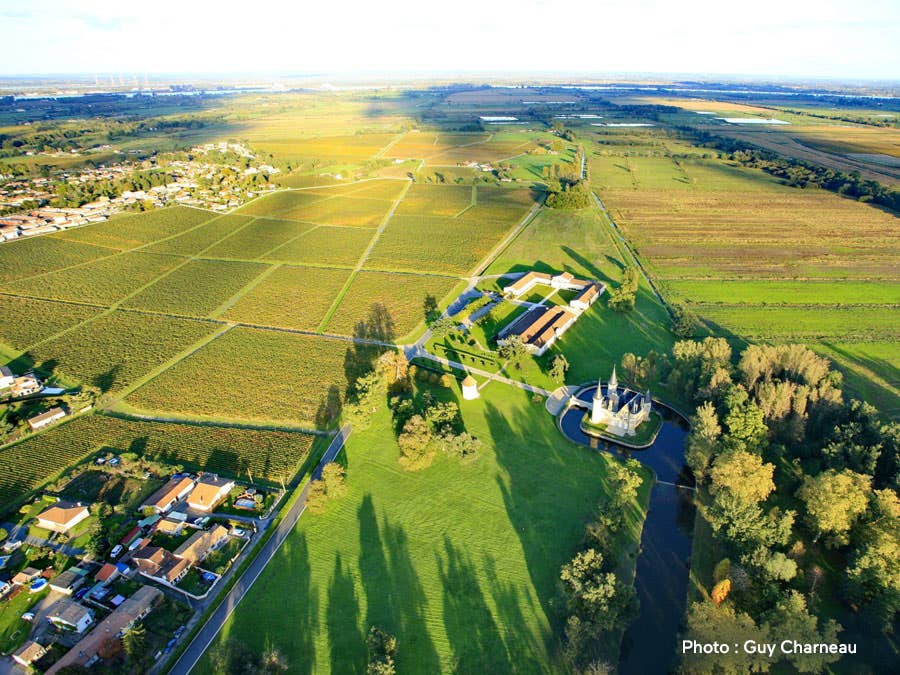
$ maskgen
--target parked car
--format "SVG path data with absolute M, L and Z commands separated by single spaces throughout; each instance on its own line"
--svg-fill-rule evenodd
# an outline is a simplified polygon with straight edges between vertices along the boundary
M 241 537 L 245 536 L 247 534 L 245 530 L 244 529 L 235 527 L 234 529 L 233 527 L 232 533 L 234 536 Z
M 115 559 L 121 554 L 123 550 L 123 546 L 120 544 L 116 544 L 118 545 L 114 546 L 110 553 L 110 558 Z

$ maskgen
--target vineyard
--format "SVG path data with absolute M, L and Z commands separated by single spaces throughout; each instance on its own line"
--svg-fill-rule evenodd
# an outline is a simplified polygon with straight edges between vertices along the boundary
M 96 451 L 133 452 L 145 457 L 246 479 L 248 468 L 255 480 L 288 481 L 296 472 L 309 453 L 314 437 L 306 434 L 133 421 L 97 415 L 77 419 L 41 434 L 0 450 L 0 502 L 4 507 L 17 503 L 29 492 L 36 489 L 61 472 L 79 463 Z
M 235 214 L 230 214 L 214 218 L 201 226 L 190 230 L 180 235 L 157 242 L 144 249 L 149 252 L 168 253 L 180 255 L 195 255 L 211 246 L 221 239 L 245 226 L 252 221 L 252 218 Z
M 259 218 L 247 226 L 236 232 L 203 253 L 208 257 L 251 259 L 266 257 L 267 253 L 283 245 L 310 230 L 315 225 L 293 221 Z
M 348 383 L 344 373 L 346 355 L 350 345 L 344 341 L 280 332 L 237 327 L 214 340 L 127 396 L 126 403 L 141 409 L 162 414 L 173 413 L 211 418 L 226 418 L 264 423 L 287 423 L 311 427 L 325 424 L 320 408 L 327 402 L 332 386 L 337 388 L 333 396 L 341 397 Z
M 210 260 L 196 260 L 187 263 L 165 276 L 125 302 L 123 306 L 168 313 L 205 317 L 268 268 L 264 264 Z
M 326 313 L 350 276 L 349 270 L 306 267 L 279 267 L 233 305 L 222 317 L 227 320 L 247 323 L 305 330 L 315 330 L 324 318 Z
M 88 262 L 112 254 L 109 249 L 97 246 L 66 241 L 49 236 L 9 242 L 0 247 L 0 284 L 16 279 L 20 279 Z
M 100 308 L 76 304 L 32 299 L 0 294 L 0 315 L 3 319 L 0 323 L 0 342 L 10 345 L 15 345 L 23 349 L 99 314 Z
M 94 244 L 121 250 L 126 250 L 181 233 L 212 219 L 215 215 L 208 211 L 177 206 L 141 214 L 118 215 L 105 222 L 66 231 L 55 236 L 65 240 Z
M 268 253 L 265 259 L 293 263 L 304 263 L 326 265 L 340 265 L 351 266 L 356 264 L 373 237 L 372 229 L 364 228 L 336 227 L 321 225 L 308 231 L 303 235 Z

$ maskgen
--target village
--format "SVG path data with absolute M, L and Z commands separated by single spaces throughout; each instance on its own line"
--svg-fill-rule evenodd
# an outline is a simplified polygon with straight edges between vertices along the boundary
M 85 166 L 76 170 L 63 170 L 51 176 L 16 176 L 0 172 L 0 212 L 7 215 L 0 215 L 0 242 L 46 234 L 103 221 L 118 213 L 130 210 L 145 210 L 177 204 L 223 212 L 235 208 L 265 190 L 276 189 L 268 177 L 280 173 L 279 168 L 259 162 L 253 153 L 242 144 L 223 142 L 195 146 L 186 153 L 159 156 L 154 164 L 146 162 L 125 162 L 99 167 Z M 165 171 L 167 182 L 144 189 L 122 189 L 112 196 L 103 195 L 92 201 L 76 206 L 52 206 L 57 199 L 57 185 L 81 186 L 105 182 L 113 186 L 125 184 L 135 172 L 161 169 Z M 202 160 L 211 153 L 228 154 L 242 159 L 241 165 Z M 247 178 L 253 178 L 252 185 L 246 185 Z
M 235 566 L 270 516 L 281 493 L 247 486 L 209 472 L 193 473 L 178 471 L 159 478 L 167 465 L 151 465 L 128 454 L 101 453 L 19 510 L 17 522 L 0 523 L 0 621 L 5 649 L 19 665 L 54 674 L 69 666 L 87 667 L 125 649 L 132 664 L 152 662 L 170 651 L 196 610 L 203 608 L 212 591 Z

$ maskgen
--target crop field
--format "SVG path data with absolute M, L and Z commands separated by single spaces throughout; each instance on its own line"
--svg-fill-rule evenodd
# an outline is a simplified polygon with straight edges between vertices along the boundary
M 895 420 L 900 418 L 900 353 L 895 340 L 884 342 L 853 342 L 823 341 L 814 345 L 815 349 L 839 365 L 845 376 L 845 385 L 865 400 L 875 405 L 881 412 Z
M 113 250 L 97 246 L 67 241 L 49 236 L 41 236 L 35 238 L 4 243 L 0 248 L 0 283 L 32 276 L 81 264 L 113 254 Z
M 280 267 L 253 288 L 226 312 L 223 317 L 228 320 L 253 324 L 307 330 L 315 330 L 324 318 L 333 301 L 349 277 L 351 270 L 310 267 Z
M 355 186 L 348 186 L 347 192 L 338 194 L 330 193 L 321 193 L 317 190 L 282 192 L 278 192 L 251 203 L 241 210 L 241 214 L 266 216 L 286 220 L 294 220 L 321 224 L 366 227 L 375 227 L 379 225 L 392 205 L 390 199 L 356 196 L 348 189 Z M 363 189 L 376 191 L 381 188 L 365 185 Z
M 257 218 L 248 225 L 221 241 L 203 254 L 209 257 L 251 259 L 265 257 L 265 254 L 310 230 L 315 225 L 288 220 L 280 220 L 265 218 Z
M 238 212 L 243 215 L 274 217 L 284 211 L 302 210 L 303 207 L 325 198 L 325 196 L 318 194 L 312 190 L 305 190 L 301 191 L 280 191 L 265 195 L 241 207 Z
M 3 318 L 0 322 L 0 341 L 17 349 L 25 349 L 38 341 L 43 340 L 99 314 L 100 308 L 84 305 L 40 300 L 0 294 L 0 314 Z
M 115 311 L 83 324 L 52 340 L 39 344 L 28 351 L 22 359 L 33 362 L 43 370 L 73 377 L 88 385 L 97 387 L 102 391 L 116 391 L 161 365 L 202 338 L 212 333 L 218 326 L 213 323 L 123 311 Z
M 118 215 L 104 222 L 65 231 L 54 236 L 66 240 L 84 242 L 121 250 L 131 249 L 160 239 L 178 234 L 212 219 L 216 215 L 209 211 L 179 206 L 175 206 L 139 214 Z
M 900 337 L 900 327 L 897 320 L 897 308 L 869 307 L 832 307 L 826 310 L 817 306 L 808 308 L 795 305 L 780 307 L 753 307 L 745 305 L 726 306 L 703 305 L 698 311 L 705 320 L 727 331 L 732 331 L 743 337 L 758 339 L 777 338 L 795 340 L 829 338 L 835 339 L 880 340 Z
M 393 158 L 414 158 L 427 160 L 433 156 L 456 147 L 482 143 L 490 137 L 488 133 L 445 133 L 423 132 L 410 132 L 405 135 L 385 153 L 385 156 Z
M 71 268 L 3 285 L 4 289 L 19 294 L 43 298 L 84 302 L 108 306 L 118 302 L 185 260 L 179 257 L 139 252 L 128 252 Z
M 286 481 L 294 475 L 309 452 L 314 437 L 306 434 L 124 420 L 100 415 L 89 415 L 61 425 L 41 434 L 0 450 L 0 505 L 15 504 L 29 492 L 39 487 L 60 472 L 75 465 L 96 451 L 134 452 L 145 457 L 181 464 L 189 468 L 206 470 L 246 479 L 248 467 L 255 480 Z
M 357 228 L 320 225 L 315 227 L 299 237 L 271 251 L 265 256 L 266 260 L 294 263 L 305 263 L 323 265 L 339 265 L 352 266 L 356 264 L 373 238 L 373 230 L 369 228 Z
M 574 555 L 583 537 L 583 526 L 605 494 L 610 454 L 582 452 L 564 441 L 546 412 L 512 389 L 487 387 L 480 402 L 460 401 L 465 427 L 484 442 L 477 461 L 461 464 L 440 455 L 429 468 L 412 474 L 398 469 L 398 449 L 384 405 L 368 430 L 354 431 L 346 447 L 348 495 L 330 502 L 324 515 L 302 518 L 224 627 L 196 671 L 204 675 L 215 673 L 209 657 L 231 639 L 257 651 L 267 645 L 277 648 L 292 667 L 304 672 L 363 673 L 366 661 L 365 635 L 372 624 L 398 636 L 397 673 L 552 673 L 566 670 L 556 655 L 558 612 L 554 610 L 560 567 Z
M 377 242 L 366 264 L 369 268 L 465 274 L 495 246 L 510 229 L 510 224 L 506 222 L 480 221 L 475 219 L 458 219 L 415 216 L 404 217 L 395 215 Z
M 371 158 L 398 136 L 397 134 L 357 134 L 345 136 L 325 136 L 309 139 L 271 140 L 260 141 L 253 144 L 259 151 L 272 154 L 290 160 L 300 160 L 315 159 L 335 161 L 360 161 Z
M 225 237 L 252 222 L 253 218 L 236 214 L 230 214 L 217 217 L 206 223 L 183 234 L 153 244 L 144 249 L 149 252 L 167 253 L 181 255 L 195 255 L 208 248 Z
M 207 316 L 267 268 L 264 264 L 210 260 L 193 260 L 168 274 L 125 302 L 122 306 L 173 314 L 203 317 Z
M 404 180 L 395 180 L 375 179 L 323 188 L 315 190 L 316 194 L 376 199 L 392 201 L 399 197 L 408 181 Z
M 715 282 L 679 279 L 666 282 L 666 287 L 675 298 L 701 304 L 788 305 L 792 304 L 815 305 L 900 305 L 900 282 L 890 281 L 879 283 L 843 280 L 837 281 L 787 281 L 765 280 L 720 280 Z
M 362 271 L 354 279 L 337 309 L 325 328 L 326 332 L 347 335 L 353 335 L 370 330 L 373 324 L 379 326 L 379 334 L 384 337 L 391 336 L 399 339 L 414 330 L 424 319 L 425 313 L 424 309 L 426 298 L 430 297 L 439 303 L 459 281 L 455 277 Z M 366 322 L 362 327 L 359 322 Z
M 214 340 L 139 388 L 127 397 L 127 403 L 142 409 L 163 413 L 173 413 L 210 418 L 226 417 L 236 419 L 297 424 L 311 427 L 322 422 L 319 410 L 333 386 L 342 394 L 347 385 L 344 373 L 345 358 L 350 345 L 343 341 L 270 330 L 237 327 Z
M 523 134 L 520 138 L 510 137 L 500 140 L 495 139 L 463 147 L 450 148 L 431 156 L 427 162 L 429 166 L 454 165 L 460 162 L 466 162 L 473 161 L 481 163 L 503 161 L 522 154 L 535 147 L 535 142 Z
M 396 210 L 395 215 L 439 216 L 452 217 L 471 206 L 474 201 L 475 190 L 472 186 L 414 184 L 409 190 L 401 203 Z

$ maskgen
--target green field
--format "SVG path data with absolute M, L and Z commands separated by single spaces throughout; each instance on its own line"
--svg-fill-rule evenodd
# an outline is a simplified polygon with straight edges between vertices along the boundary
M 292 221 L 263 218 L 259 218 L 204 252 L 207 256 L 221 258 L 233 258 L 252 259 L 265 257 L 266 253 L 296 238 L 309 230 L 314 226 L 310 224 Z
M 234 214 L 230 214 L 214 218 L 201 226 L 190 230 L 183 234 L 149 245 L 146 250 L 150 252 L 168 253 L 184 255 L 195 255 L 208 248 L 221 239 L 247 225 L 252 221 L 251 217 Z
M 111 255 L 114 251 L 98 246 L 66 241 L 47 236 L 42 236 L 30 239 L 9 242 L 0 247 L 0 283 L 21 279 L 84 263 Z
M 142 214 L 118 215 L 104 222 L 69 230 L 54 236 L 67 240 L 88 243 L 123 250 L 134 248 L 139 246 L 181 233 L 212 219 L 216 215 L 209 211 L 179 206 L 175 206 Z
M 233 638 L 256 650 L 271 644 L 284 654 L 292 671 L 323 673 L 363 672 L 366 660 L 365 635 L 373 624 L 398 636 L 397 672 L 559 672 L 563 667 L 557 655 L 561 615 L 556 593 L 560 567 L 573 556 L 582 540 L 583 528 L 605 491 L 605 467 L 614 459 L 608 454 L 590 452 L 564 441 L 543 408 L 515 389 L 491 387 L 480 402 L 460 402 L 466 428 L 485 443 L 477 460 L 462 465 L 441 455 L 429 469 L 406 474 L 397 463 L 398 449 L 383 405 L 369 430 L 353 433 L 346 447 L 349 492 L 320 516 L 305 515 L 226 625 L 211 651 Z M 199 672 L 212 673 L 207 655 Z
M 4 318 L 0 324 L 0 342 L 24 349 L 38 341 L 46 339 L 60 332 L 76 325 L 100 313 L 101 308 L 78 304 L 40 300 L 0 294 L 0 314 Z
M 372 239 L 374 234 L 370 228 L 337 227 L 321 225 L 309 230 L 301 236 L 271 251 L 266 255 L 266 259 L 291 263 L 301 263 L 327 265 L 342 265 L 351 266 L 356 264 Z
M 336 395 L 340 397 L 347 385 L 344 368 L 349 345 L 343 341 L 281 332 L 237 327 L 214 340 L 139 388 L 127 397 L 126 402 L 138 408 L 162 414 L 169 413 L 213 419 L 225 418 L 276 424 L 290 424 L 311 427 L 327 422 L 321 418 L 320 407 L 327 401 L 331 387 L 337 387 Z
M 0 450 L 0 505 L 11 506 L 59 473 L 75 465 L 94 452 L 134 452 L 142 456 L 246 479 L 248 467 L 255 480 L 287 481 L 294 475 L 309 452 L 314 436 L 296 433 L 133 421 L 98 415 L 90 415 L 72 421 Z

